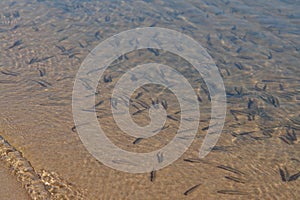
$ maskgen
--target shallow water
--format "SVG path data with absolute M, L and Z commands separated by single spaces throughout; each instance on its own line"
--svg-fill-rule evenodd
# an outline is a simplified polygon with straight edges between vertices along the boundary
M 6 0 L 0 2 L 0 132 L 3 137 L 28 160 L 44 184 L 52 199 L 63 199 L 63 195 L 72 199 L 233 199 L 298 199 L 300 195 L 300 179 L 284 182 L 278 169 L 287 170 L 291 176 L 299 172 L 300 154 L 300 80 L 299 55 L 300 45 L 300 1 L 275 0 L 259 1 L 227 1 L 223 0 L 203 1 L 162 1 L 158 0 L 138 1 L 81 1 L 77 0 L 57 1 L 14 1 Z M 224 128 L 216 147 L 209 155 L 200 161 L 192 163 L 184 160 L 197 157 L 199 148 L 204 138 L 210 117 L 210 102 L 205 92 L 205 83 L 185 60 L 166 52 L 160 52 L 158 56 L 152 52 L 145 50 L 128 53 L 126 59 L 120 59 L 113 64 L 106 73 L 112 76 L 112 82 L 100 82 L 96 101 L 104 100 L 97 112 L 100 123 L 110 139 L 121 148 L 137 152 L 145 152 L 154 150 L 163 146 L 170 141 L 178 127 L 178 122 L 170 119 L 165 122 L 168 127 L 158 135 L 133 144 L 134 138 L 122 133 L 115 124 L 108 108 L 112 88 L 123 72 L 139 64 L 150 62 L 160 62 L 173 67 L 186 76 L 201 98 L 200 107 L 201 117 L 196 138 L 186 153 L 171 165 L 156 172 L 155 181 L 150 181 L 150 174 L 130 174 L 111 169 L 99 162 L 86 150 L 73 127 L 74 123 L 72 113 L 72 91 L 76 73 L 83 60 L 94 47 L 110 36 L 129 29 L 148 26 L 169 28 L 189 35 L 201 44 L 213 58 L 223 78 L 227 97 L 227 113 Z M 133 97 L 142 92 L 141 101 L 151 104 L 151 99 L 166 99 L 169 105 L 167 110 L 168 114 L 174 114 L 179 108 L 176 97 L 154 85 L 138 89 Z M 146 111 L 132 117 L 141 126 L 150 122 Z M 198 184 L 202 184 L 190 194 L 184 195 L 187 190 Z M 286 136 L 295 133 L 297 139 L 289 141 Z M 226 166 L 239 170 L 235 173 L 221 166 Z M 1 180 L 1 186 L 6 188 L 6 182 Z M 131 113 L 135 113 L 136 109 L 132 104 Z M 249 99 L 255 103 L 249 106 Z

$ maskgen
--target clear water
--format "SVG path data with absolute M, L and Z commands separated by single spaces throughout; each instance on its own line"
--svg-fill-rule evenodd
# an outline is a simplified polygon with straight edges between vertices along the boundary
M 17 1 L 5 0 L 0 2 L 0 131 L 2 136 L 29 161 L 36 172 L 43 179 L 42 170 L 56 173 L 48 189 L 57 185 L 70 186 L 68 190 L 59 189 L 50 191 L 52 199 L 139 199 L 300 199 L 300 179 L 283 182 L 279 169 L 287 170 L 291 176 L 300 171 L 300 148 L 299 144 L 300 132 L 300 53 L 300 2 L 296 0 L 269 0 L 263 1 L 209 0 L 165 1 L 155 0 L 135 1 L 131 0 L 121 1 L 81 1 L 77 0 L 55 1 L 40 0 L 32 1 L 23 0 Z M 203 140 L 210 117 L 210 102 L 205 93 L 205 83 L 185 61 L 167 52 L 162 52 L 157 56 L 147 50 L 129 53 L 126 60 L 116 61 L 107 73 L 113 76 L 113 82 L 99 84 L 100 95 L 96 98 L 105 102 L 99 106 L 99 121 L 109 138 L 123 149 L 139 152 L 147 152 L 161 147 L 171 140 L 178 126 L 178 122 L 171 120 L 166 121 L 169 127 L 155 137 L 133 144 L 134 138 L 123 134 L 114 123 L 108 108 L 112 88 L 124 71 L 140 63 L 159 61 L 175 68 L 187 77 L 202 99 L 200 103 L 201 117 L 197 137 L 187 152 L 173 164 L 156 172 L 155 181 L 150 181 L 150 174 L 130 174 L 111 169 L 99 162 L 85 149 L 76 132 L 71 129 L 74 125 L 71 107 L 73 86 L 76 73 L 82 61 L 95 46 L 110 36 L 129 29 L 148 26 L 169 28 L 189 35 L 201 44 L 213 58 L 223 78 L 227 95 L 227 112 L 225 125 L 220 139 L 215 149 L 200 162 L 193 163 L 183 160 L 197 157 L 199 148 Z M 174 95 L 162 92 L 162 88 L 155 86 L 147 86 L 149 93 L 141 88 L 133 96 L 143 91 L 142 101 L 151 103 L 151 98 L 165 98 L 169 103 L 168 113 L 175 113 L 179 108 Z M 145 125 L 150 121 L 146 111 L 132 117 L 138 124 Z M 184 195 L 187 190 L 197 184 L 201 184 L 195 191 Z M 288 135 L 294 133 L 296 140 L 287 140 Z M 236 169 L 235 173 L 227 170 L 222 165 Z M 249 108 L 249 99 L 253 100 L 256 106 Z M 255 112 L 255 118 L 249 118 L 250 112 Z M 6 188 L 6 182 L 1 180 L 1 186 Z M 137 111 L 132 105 L 131 112 Z

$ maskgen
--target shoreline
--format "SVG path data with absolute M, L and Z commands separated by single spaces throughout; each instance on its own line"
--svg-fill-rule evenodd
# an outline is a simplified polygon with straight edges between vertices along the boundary
M 42 170 L 38 172 L 35 170 L 27 159 L 23 157 L 22 153 L 14 147 L 0 135 L 0 161 L 11 173 L 22 186 L 26 191 L 30 198 L 34 200 L 48 200 L 60 198 L 70 198 L 75 200 L 84 199 L 84 195 L 81 191 L 76 189 L 73 185 L 64 180 L 59 177 L 59 175 L 53 172 L 47 172 L 46 170 Z

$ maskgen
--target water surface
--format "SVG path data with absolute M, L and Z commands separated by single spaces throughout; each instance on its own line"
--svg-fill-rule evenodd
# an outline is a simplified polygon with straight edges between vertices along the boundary
M 300 154 L 300 81 L 299 77 L 300 23 L 300 2 L 296 0 L 237 1 L 233 0 L 220 0 L 206 1 L 202 0 L 174 1 L 147 0 L 143 1 L 81 1 L 77 0 L 57 1 L 30 1 L 24 0 L 16 1 L 6 0 L 0 2 L 0 131 L 2 136 L 27 159 L 43 181 L 52 198 L 91 199 L 296 199 L 300 197 L 299 180 L 283 181 L 280 170 L 287 170 L 291 176 L 299 172 Z M 225 85 L 227 98 L 227 112 L 225 125 L 219 142 L 210 154 L 199 162 L 193 163 L 184 160 L 197 157 L 199 148 L 203 141 L 210 118 L 210 102 L 206 92 L 206 86 L 203 80 L 187 62 L 179 57 L 162 51 L 158 55 L 146 50 L 129 53 L 126 58 L 115 61 L 106 73 L 112 76 L 112 82 L 99 81 L 97 101 L 103 101 L 98 110 L 99 122 L 111 140 L 123 149 L 139 152 L 147 152 L 164 146 L 175 134 L 179 122 L 169 119 L 166 123 L 169 127 L 156 136 L 133 145 L 134 138 L 122 133 L 113 121 L 109 108 L 109 101 L 113 86 L 124 72 L 140 63 L 159 62 L 173 67 L 187 77 L 191 84 L 201 97 L 200 105 L 201 117 L 197 136 L 189 150 L 179 159 L 171 165 L 157 172 L 155 180 L 150 181 L 150 174 L 130 174 L 111 169 L 99 162 L 85 149 L 76 132 L 71 112 L 72 92 L 76 72 L 83 60 L 96 45 L 110 36 L 129 29 L 148 26 L 169 28 L 189 35 L 201 44 L 213 58 L 222 76 Z M 143 91 L 141 101 L 151 104 L 151 99 L 166 99 L 169 105 L 167 112 L 174 115 L 179 108 L 175 96 L 160 87 L 151 85 L 137 90 L 133 97 Z M 150 120 L 146 111 L 132 117 L 139 125 L 146 125 Z M 190 194 L 184 195 L 187 190 L 198 184 L 202 184 Z M 54 190 L 55 184 L 62 185 L 61 189 Z M 133 114 L 136 109 L 132 103 L 130 109 Z M 1 180 L 1 186 L 6 187 L 7 182 Z M 225 167 L 230 167 L 239 171 L 233 172 Z M 47 182 L 43 178 L 47 177 L 52 180 Z M 297 139 L 289 139 L 291 134 Z

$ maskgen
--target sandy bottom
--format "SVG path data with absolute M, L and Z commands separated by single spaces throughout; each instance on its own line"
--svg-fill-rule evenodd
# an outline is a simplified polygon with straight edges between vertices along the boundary
M 28 195 L 25 190 L 26 189 L 23 189 L 21 185 L 16 179 L 13 175 L 11 175 L 8 169 L 0 162 L 0 178 L 1 182 L 0 193 L 0 200 L 6 200 L 10 199 L 19 200 L 28 200 L 30 199 Z
M 20 179 L 33 200 L 42 192 L 51 199 L 108 200 L 112 199 L 135 200 L 230 199 L 278 199 L 298 200 L 300 196 L 300 86 L 299 78 L 300 26 L 300 1 L 284 0 L 225 0 L 104 0 L 100 1 L 82 0 L 46 1 L 12 0 L 1 0 L 0 5 L 0 132 L 4 139 L 0 141 L 0 155 L 7 164 L 14 166 L 17 176 L 11 175 L 7 168 L 0 168 L 0 199 L 27 199 L 24 188 L 16 181 Z M 196 136 L 188 150 L 174 163 L 154 173 L 132 174 L 110 168 L 94 158 L 80 140 L 79 132 L 89 124 L 80 123 L 75 126 L 72 111 L 72 96 L 76 73 L 86 57 L 101 42 L 118 33 L 138 27 L 163 27 L 183 33 L 200 43 L 212 57 L 218 68 L 225 86 L 227 110 L 224 128 L 217 144 L 204 159 L 198 161 L 199 150 L 208 132 L 208 126 L 211 119 L 211 97 L 204 79 L 193 66 L 181 57 L 162 50 L 146 49 L 129 52 L 115 60 L 101 77 L 95 93 L 96 99 L 95 104 L 87 105 L 82 111 L 89 113 L 95 108 L 98 122 L 108 138 L 119 148 L 132 152 L 152 152 L 166 146 L 176 136 L 181 120 L 180 104 L 171 89 L 151 84 L 141 87 L 132 94 L 130 104 L 125 99 L 118 101 L 118 105 L 127 105 L 134 122 L 141 127 L 150 124 L 149 109 L 153 103 L 164 104 L 168 115 L 164 128 L 161 132 L 152 137 L 140 140 L 121 130 L 116 123 L 111 113 L 111 93 L 122 76 L 140 64 L 157 63 L 168 65 L 184 76 L 197 94 L 200 113 L 199 125 Z M 91 90 L 90 77 L 98 76 L 98 71 L 91 70 L 89 78 L 79 80 L 86 90 Z M 112 157 L 115 164 L 131 166 L 125 159 Z M 159 78 L 170 77 L 168 73 L 160 73 Z M 135 81 L 138 77 L 132 76 L 128 81 Z M 188 98 L 184 98 L 187 103 L 192 101 Z M 155 155 L 154 162 L 159 162 Z M 108 156 L 112 151 L 106 151 Z

